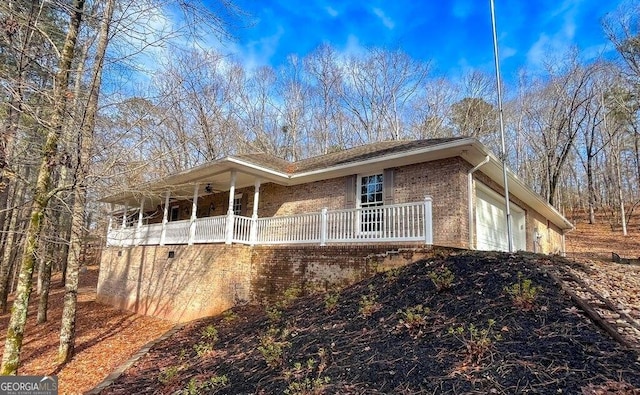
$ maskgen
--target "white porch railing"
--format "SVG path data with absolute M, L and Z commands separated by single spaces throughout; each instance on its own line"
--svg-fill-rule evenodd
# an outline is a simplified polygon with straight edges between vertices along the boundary
M 428 197 L 422 202 L 397 204 L 361 209 L 328 210 L 324 208 L 321 212 L 253 219 L 245 216 L 228 215 L 170 222 L 165 224 L 155 224 L 138 227 L 111 229 L 108 234 L 107 246 L 157 245 L 163 244 L 224 243 L 261 244 L 309 244 L 346 243 L 423 241 L 427 244 L 433 244 L 432 221 L 432 201 Z M 229 219 L 233 220 L 231 234 L 227 226 Z
M 195 220 L 195 224 L 194 243 L 216 243 L 225 242 L 226 238 L 225 237 L 226 221 L 227 215 L 222 216 L 199 218 Z M 184 221 L 188 227 L 190 221 Z

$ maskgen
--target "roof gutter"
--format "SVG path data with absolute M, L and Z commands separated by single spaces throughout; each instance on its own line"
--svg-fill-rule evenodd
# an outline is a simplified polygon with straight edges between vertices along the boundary
M 490 160 L 490 156 L 486 155 L 484 160 L 474 167 L 468 171 L 467 175 L 468 177 L 468 231 L 469 239 L 468 241 L 469 245 L 469 249 L 475 249 L 473 241 L 474 240 L 473 211 L 472 191 L 473 187 L 473 173 L 480 169 L 483 165 L 487 164 Z

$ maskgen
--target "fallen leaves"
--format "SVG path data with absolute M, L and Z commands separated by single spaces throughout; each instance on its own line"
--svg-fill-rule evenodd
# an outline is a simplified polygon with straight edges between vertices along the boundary
M 34 292 L 31 297 L 28 320 L 23 344 L 19 374 L 24 375 L 59 375 L 59 394 L 80 394 L 92 389 L 121 364 L 125 362 L 148 342 L 156 338 L 173 326 L 171 322 L 116 309 L 95 302 L 95 296 L 98 273 L 98 268 L 94 266 L 81 273 L 79 290 L 75 349 L 76 353 L 70 362 L 62 366 L 56 364 L 64 288 L 59 286 L 60 280 L 59 274 L 53 278 L 49 300 L 48 321 L 41 325 L 35 325 L 38 297 Z M 9 313 L 0 317 L 0 328 L 6 328 L 9 320 Z M 4 342 L 6 334 L 3 329 L 0 333 L 0 341 Z

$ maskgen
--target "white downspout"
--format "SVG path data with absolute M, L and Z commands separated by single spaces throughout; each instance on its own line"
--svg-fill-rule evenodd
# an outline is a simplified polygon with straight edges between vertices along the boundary
M 575 228 L 572 228 L 568 229 L 562 230 L 561 241 L 561 246 L 562 250 L 561 252 L 561 256 L 565 257 L 567 256 L 566 245 L 566 234 L 567 234 L 575 230 Z
M 477 171 L 481 167 L 489 162 L 490 158 L 487 154 L 484 160 L 474 167 L 468 171 L 468 212 L 469 242 L 468 240 L 469 249 L 475 249 L 475 246 L 473 242 L 474 238 L 474 233 L 473 206 L 472 192 L 473 188 L 473 173 Z

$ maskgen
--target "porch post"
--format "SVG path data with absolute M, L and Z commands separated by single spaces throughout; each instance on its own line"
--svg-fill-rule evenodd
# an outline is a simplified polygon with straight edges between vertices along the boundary
M 144 197 L 141 201 L 139 209 L 138 222 L 137 226 L 139 230 L 143 225 L 143 220 L 144 202 Z
M 144 202 L 144 198 L 142 198 L 140 204 L 138 218 L 137 227 L 135 231 L 135 235 L 137 235 L 133 238 L 137 241 L 135 244 L 140 245 L 142 241 L 142 230 L 143 222 Z
M 112 203 L 109 204 L 108 219 L 108 226 L 107 231 L 109 232 L 112 230 L 113 226 L 113 218 L 114 204 Z
M 233 205 L 235 193 L 235 186 L 237 174 L 236 170 L 231 170 L 231 177 L 229 195 L 229 202 L 227 214 L 226 225 L 226 237 L 225 244 L 231 244 L 233 239 L 234 225 L 234 218 Z
M 110 202 L 109 206 L 108 217 L 108 225 L 107 230 L 106 245 L 108 246 L 110 245 L 109 240 L 110 236 L 113 226 L 113 218 L 114 204 Z
M 425 196 L 424 201 L 424 216 L 423 220 L 424 224 L 424 228 L 425 244 L 433 245 L 432 217 L 432 200 L 431 196 Z
M 122 228 L 124 229 L 126 227 L 126 223 L 127 215 L 128 206 L 129 205 L 125 204 L 122 218 L 121 227 Z
M 165 197 L 165 201 L 163 213 L 163 218 L 161 234 L 160 240 L 160 244 L 161 246 L 165 245 L 166 233 L 166 229 L 168 221 L 168 209 L 169 203 L 170 191 L 167 191 Z
M 190 227 L 188 245 L 193 245 L 195 237 L 196 223 L 195 221 L 197 216 L 197 207 L 198 195 L 199 183 L 196 183 L 194 187 L 194 192 L 193 197 Z
M 259 189 L 262 181 L 258 178 L 255 182 L 254 191 L 254 196 L 252 213 L 252 217 L 250 233 L 250 245 L 255 245 L 257 237 L 257 223 L 258 215 L 259 193 Z

